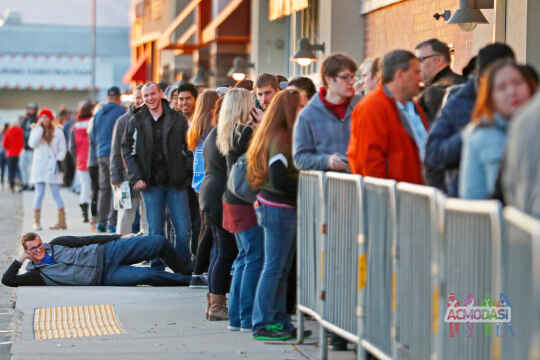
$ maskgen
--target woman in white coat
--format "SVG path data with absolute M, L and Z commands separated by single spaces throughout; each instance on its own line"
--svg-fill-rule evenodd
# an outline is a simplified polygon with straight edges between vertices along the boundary
M 28 140 L 29 146 L 34 149 L 32 166 L 31 170 L 30 183 L 35 184 L 34 207 L 34 222 L 33 226 L 35 230 L 41 230 L 40 218 L 42 201 L 45 193 L 45 188 L 48 183 L 50 188 L 58 209 L 58 224 L 49 228 L 53 230 L 67 228 L 65 216 L 64 204 L 60 194 L 60 187 L 63 181 L 60 165 L 66 154 L 66 144 L 64 135 L 62 130 L 53 124 L 54 116 L 51 110 L 47 109 L 42 109 L 38 115 L 38 121 L 32 129 Z

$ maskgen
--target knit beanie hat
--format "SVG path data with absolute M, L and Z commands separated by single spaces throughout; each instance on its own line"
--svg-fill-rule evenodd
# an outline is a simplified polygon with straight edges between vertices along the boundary
M 53 113 L 50 109 L 44 108 L 40 110 L 37 117 L 38 119 L 42 117 L 43 115 L 47 116 L 50 120 L 50 121 L 54 121 L 54 117 Z

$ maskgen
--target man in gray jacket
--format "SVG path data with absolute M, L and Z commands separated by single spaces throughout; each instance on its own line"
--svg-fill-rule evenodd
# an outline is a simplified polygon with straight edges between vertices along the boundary
M 124 134 L 128 124 L 132 120 L 134 111 L 142 106 L 144 102 L 142 95 L 142 84 L 134 89 L 132 94 L 134 99 L 133 103 L 125 114 L 119 117 L 114 126 L 113 131 L 110 158 L 110 176 L 111 182 L 115 190 L 119 188 L 122 182 L 128 181 L 127 170 L 127 166 L 122 153 L 121 145 Z M 119 209 L 117 219 L 117 232 L 121 234 L 128 234 L 132 232 L 132 226 L 136 215 L 137 209 L 139 209 L 141 229 L 144 233 L 148 234 L 148 227 L 145 208 L 141 193 L 137 191 L 131 191 L 132 208 L 128 209 Z
M 349 171 L 348 163 L 346 154 L 350 136 L 351 113 L 361 97 L 354 92 L 355 73 L 357 69 L 357 65 L 354 60 L 343 54 L 336 54 L 328 57 L 323 61 L 321 68 L 321 78 L 324 85 L 300 113 L 294 127 L 293 140 L 293 159 L 296 167 L 300 170 Z
M 43 243 L 39 234 L 31 232 L 21 235 L 21 241 L 24 251 L 24 255 L 14 261 L 2 277 L 2 283 L 7 286 L 13 286 L 66 285 L 70 286 L 79 285 L 87 286 L 96 285 L 119 286 L 152 285 L 159 286 L 170 285 L 189 285 L 190 279 L 190 269 L 186 270 L 186 264 L 176 253 L 174 249 L 164 237 L 160 235 L 136 237 L 132 234 L 122 236 L 118 235 L 86 236 L 87 237 L 69 236 L 57 237 L 49 243 Z M 157 270 L 146 267 L 130 266 L 152 258 L 161 257 L 165 262 L 175 273 Z M 20 268 L 25 260 L 31 260 L 26 268 L 27 272 L 21 275 L 17 275 Z

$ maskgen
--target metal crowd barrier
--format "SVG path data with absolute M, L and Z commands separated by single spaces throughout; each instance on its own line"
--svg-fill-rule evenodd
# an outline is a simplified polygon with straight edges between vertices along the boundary
M 320 321 L 322 310 L 320 297 L 322 281 L 322 227 L 325 222 L 324 173 L 319 171 L 305 171 L 300 174 L 299 180 L 297 230 L 297 293 L 298 341 L 303 342 L 304 324 L 304 314 L 307 314 Z M 322 339 L 326 347 L 326 338 Z
M 301 172 L 298 200 L 298 334 L 303 334 L 303 314 L 309 314 L 320 323 L 321 333 L 319 341 L 322 360 L 327 359 L 327 330 L 358 344 L 358 359 L 365 359 L 366 350 L 379 359 L 440 359 L 444 360 L 509 359 L 540 359 L 540 222 L 512 208 L 504 209 L 504 237 L 500 203 L 496 201 L 472 201 L 446 198 L 434 188 L 391 181 L 337 173 Z M 453 294 L 461 306 L 483 306 L 496 303 L 502 292 L 512 308 L 513 337 L 508 327 L 498 329 L 497 324 L 445 323 L 444 318 Z
M 357 294 L 358 272 L 352 269 L 358 269 L 358 240 L 362 227 L 362 181 L 360 176 L 347 174 L 333 173 L 327 173 L 325 178 L 327 222 L 327 231 L 324 241 L 324 280 L 325 287 L 323 295 L 323 318 L 320 325 L 332 332 L 354 343 L 358 343 L 356 312 L 357 302 Z
M 390 359 L 393 354 L 392 344 L 395 309 L 395 284 L 394 261 L 396 242 L 396 206 L 395 181 L 365 177 L 364 182 L 364 194 L 363 215 L 364 223 L 363 236 L 360 240 L 362 251 L 359 256 L 367 256 L 366 262 L 367 274 L 365 284 L 359 283 L 358 312 L 362 325 L 359 332 L 360 342 L 359 358 L 364 349 L 380 359 Z
M 457 334 L 455 324 L 445 324 L 443 320 L 448 299 L 451 293 L 455 294 L 455 299 L 459 299 L 461 306 L 481 306 L 485 298 L 501 292 L 501 248 L 502 244 L 501 223 L 501 209 L 499 201 L 475 201 L 456 199 L 446 199 L 442 216 L 442 270 L 441 298 L 440 311 L 440 323 L 443 328 L 441 349 L 440 354 L 443 360 L 464 360 L 491 359 L 498 358 L 498 347 L 494 329 L 490 333 L 486 324 L 460 324 Z M 454 326 L 451 334 L 450 326 Z
M 540 359 L 540 241 L 540 221 L 528 216 L 514 208 L 509 207 L 504 209 L 505 233 L 505 239 L 503 257 L 503 288 L 511 310 L 512 330 L 508 326 L 500 328 L 502 339 L 502 351 L 504 359 Z
M 436 344 L 434 340 L 438 329 L 438 319 L 439 281 L 438 277 L 439 261 L 438 255 L 440 248 L 438 229 L 438 200 L 439 193 L 435 188 L 404 183 L 398 183 L 397 188 L 397 238 L 398 243 L 396 257 L 397 291 L 396 326 L 395 340 L 396 350 L 396 359 L 430 359 L 436 351 Z

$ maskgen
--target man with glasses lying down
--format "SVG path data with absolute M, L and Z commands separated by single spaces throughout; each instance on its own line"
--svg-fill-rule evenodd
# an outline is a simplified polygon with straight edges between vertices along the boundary
M 4 274 L 1 281 L 4 285 L 13 287 L 22 286 L 64 285 L 73 286 L 77 285 L 86 286 L 96 285 L 115 286 L 130 286 L 141 285 L 168 286 L 189 285 L 191 277 L 191 269 L 187 265 L 186 259 L 178 256 L 176 251 L 164 237 L 159 235 L 147 236 L 124 235 L 74 236 L 60 236 L 47 243 L 43 243 L 41 237 L 36 233 L 24 233 L 20 238 L 24 251 L 24 255 L 14 261 Z M 158 257 L 162 259 L 175 273 L 131 265 Z M 23 263 L 26 259 L 31 260 L 26 267 L 27 273 L 17 275 Z

